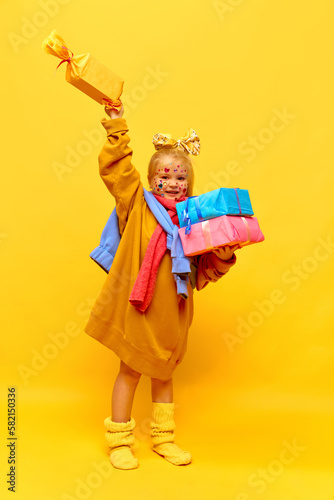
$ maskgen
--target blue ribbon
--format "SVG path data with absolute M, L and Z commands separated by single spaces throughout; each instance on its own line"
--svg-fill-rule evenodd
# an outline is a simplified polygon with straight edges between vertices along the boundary
M 188 202 L 189 199 L 193 198 L 195 203 L 195 207 L 197 214 L 199 220 L 203 220 L 203 218 L 198 198 L 198 196 L 188 197 L 185 203 L 185 208 L 183 211 L 182 216 L 183 220 L 186 224 L 185 234 L 190 234 L 191 230 L 191 220 L 189 215 Z
M 188 197 L 185 203 L 185 208 L 184 208 L 182 216 L 183 220 L 186 224 L 185 234 L 190 234 L 191 230 L 191 221 L 189 215 L 188 206 L 188 202 L 189 198 Z

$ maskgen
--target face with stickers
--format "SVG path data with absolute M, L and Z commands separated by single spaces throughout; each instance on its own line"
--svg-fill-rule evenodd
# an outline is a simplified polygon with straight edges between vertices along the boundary
M 182 164 L 182 160 L 170 157 L 165 157 L 164 160 L 157 165 L 154 177 L 150 180 L 150 186 L 154 194 L 160 195 L 166 199 L 178 200 L 180 198 L 187 195 L 188 183 L 188 176 L 187 167 Z

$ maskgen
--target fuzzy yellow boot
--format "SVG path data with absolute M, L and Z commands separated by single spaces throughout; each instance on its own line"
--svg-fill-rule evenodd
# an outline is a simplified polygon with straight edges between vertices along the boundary
M 174 415 L 174 403 L 161 403 L 153 402 L 153 413 L 152 411 L 153 420 L 151 423 L 151 435 L 153 443 L 153 451 L 164 457 L 168 461 L 175 465 L 186 465 L 191 462 L 192 458 L 190 453 L 179 448 L 174 442 L 175 435 L 174 432 L 175 428 Z
M 110 460 L 112 465 L 116 468 L 126 470 L 138 468 L 138 459 L 133 456 L 131 449 L 134 443 L 134 437 L 132 432 L 135 426 L 135 421 L 132 417 L 129 422 L 124 423 L 112 422 L 111 417 L 105 418 L 104 424 L 106 431 L 106 439 L 110 449 Z

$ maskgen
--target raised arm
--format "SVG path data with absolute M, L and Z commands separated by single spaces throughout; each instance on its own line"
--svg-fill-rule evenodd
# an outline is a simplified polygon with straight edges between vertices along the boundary
M 195 258 L 193 263 L 197 269 L 196 278 L 196 286 L 197 290 L 202 290 L 209 283 L 218 281 L 221 277 L 227 273 L 231 266 L 235 265 L 236 259 L 234 252 L 238 247 L 238 244 L 230 247 L 226 246 L 205 254 L 199 256 Z
M 132 157 L 132 151 L 128 144 L 130 140 L 127 134 L 128 128 L 125 119 L 122 119 L 123 109 L 118 113 L 113 110 L 109 112 L 106 110 L 111 119 L 102 119 L 101 123 L 107 131 L 107 140 L 102 149 L 99 156 L 99 166 L 100 174 L 109 191 L 114 197 L 116 201 L 116 209 L 119 221 L 119 227 L 121 235 L 124 229 L 130 212 L 142 186 L 139 173 L 131 163 Z

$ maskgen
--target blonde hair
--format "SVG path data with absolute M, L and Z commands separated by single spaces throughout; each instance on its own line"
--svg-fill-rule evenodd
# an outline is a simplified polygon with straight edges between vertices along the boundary
M 193 166 L 188 154 L 181 150 L 176 148 L 162 148 L 154 153 L 150 160 L 148 167 L 148 178 L 149 184 L 154 176 L 156 172 L 157 167 L 165 158 L 170 157 L 179 159 L 180 163 L 187 167 L 188 178 L 187 179 L 188 183 L 187 196 L 192 196 L 194 183 L 194 175 Z

